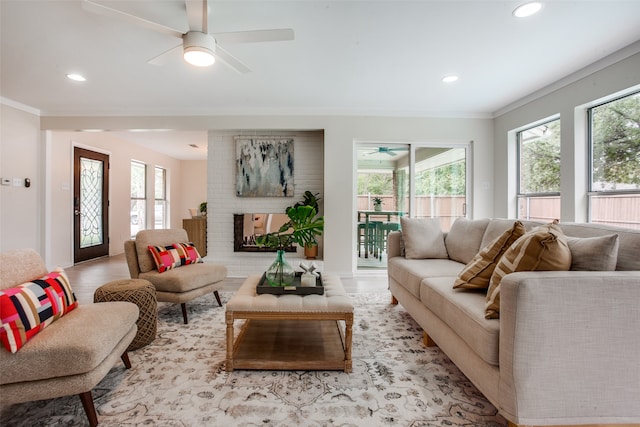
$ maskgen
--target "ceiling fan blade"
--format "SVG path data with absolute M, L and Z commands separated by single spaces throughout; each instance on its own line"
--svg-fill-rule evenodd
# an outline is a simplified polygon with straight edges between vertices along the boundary
M 105 16 L 117 18 L 122 21 L 128 22 L 157 32 L 167 34 L 178 38 L 182 38 L 182 32 L 145 19 L 95 2 L 90 0 L 82 0 L 82 8 L 86 11 Z
M 208 33 L 208 9 L 207 0 L 185 0 L 188 23 L 190 31 L 197 31 L 205 33 Z
M 216 45 L 215 55 L 216 59 L 221 61 L 234 70 L 241 74 L 245 74 L 251 71 L 248 67 L 239 60 L 218 45 Z
M 152 58 L 147 61 L 150 64 L 158 66 L 166 64 L 167 62 L 171 60 L 173 56 L 178 57 L 178 52 L 180 52 L 182 48 L 182 44 L 180 44 L 167 50 Z
M 250 43 L 261 42 L 284 41 L 294 40 L 295 36 L 293 29 L 272 29 L 268 30 L 257 30 L 217 33 L 213 34 L 217 42 L 224 44 Z

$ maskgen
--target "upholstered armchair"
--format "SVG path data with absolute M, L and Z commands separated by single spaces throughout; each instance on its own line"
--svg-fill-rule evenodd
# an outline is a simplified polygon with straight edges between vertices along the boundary
M 177 303 L 181 305 L 184 323 L 188 323 L 186 303 L 209 292 L 213 292 L 219 305 L 222 306 L 218 291 L 223 287 L 223 280 L 227 274 L 227 270 L 225 266 L 209 263 L 193 263 L 168 269 L 162 272 L 158 271 L 158 266 L 148 246 L 163 247 L 188 242 L 187 232 L 183 229 L 160 229 L 156 230 L 143 230 L 137 233 L 135 240 L 125 241 L 125 252 L 131 278 L 138 278 L 147 280 L 155 286 L 158 302 L 165 302 Z
M 126 350 L 136 335 L 139 310 L 136 305 L 128 302 L 109 302 L 93 304 L 80 304 L 44 327 L 46 312 L 51 305 L 43 300 L 46 291 L 38 291 L 38 286 L 47 289 L 43 278 L 51 276 L 39 254 L 31 249 L 18 249 L 0 254 L 0 288 L 9 298 L 1 304 L 8 303 L 25 285 L 34 287 L 22 292 L 37 293 L 37 300 L 43 302 L 42 306 L 28 302 L 29 306 L 38 311 L 39 326 L 34 316 L 29 316 L 29 320 L 20 320 L 11 315 L 11 309 L 4 305 L 6 311 L 2 313 L 4 334 L 17 333 L 18 327 L 38 332 L 25 342 L 19 338 L 10 340 L 18 349 L 13 353 L 0 344 L 0 399 L 4 405 L 74 395 L 79 395 L 91 426 L 96 426 L 98 422 L 91 391 L 121 359 L 127 369 L 131 367 Z M 29 300 L 21 294 L 19 301 Z M 26 333 L 22 332 L 18 334 L 24 338 Z M 11 322 L 21 323 L 12 327 Z

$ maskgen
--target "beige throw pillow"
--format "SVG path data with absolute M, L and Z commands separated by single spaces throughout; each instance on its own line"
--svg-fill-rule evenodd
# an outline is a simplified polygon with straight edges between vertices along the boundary
M 616 268 L 619 243 L 617 234 L 585 238 L 567 237 L 568 246 L 571 252 L 572 261 L 570 269 L 576 271 L 614 271 Z
M 410 259 L 441 258 L 448 258 L 448 256 L 444 242 L 444 236 L 441 229 L 439 218 L 409 218 L 401 217 L 401 224 L 404 247 L 405 247 L 405 258 Z
M 507 249 L 526 232 L 524 225 L 519 221 L 515 221 L 512 227 L 504 232 L 485 247 L 465 266 L 454 283 L 454 288 L 475 289 L 488 289 L 490 278 L 498 262 Z
M 504 254 L 500 259 L 491 277 L 486 299 L 485 312 L 485 318 L 499 318 L 500 306 L 500 284 L 503 277 L 513 272 L 524 271 L 568 271 L 571 265 L 571 254 L 565 237 L 556 220 L 552 223 L 537 227 L 517 240 Z
M 470 262 L 478 253 L 481 247 L 480 245 L 486 228 L 489 223 L 489 219 L 470 220 L 465 218 L 457 218 L 451 227 L 445 238 L 445 244 L 448 255 L 451 260 L 457 261 L 466 264 Z

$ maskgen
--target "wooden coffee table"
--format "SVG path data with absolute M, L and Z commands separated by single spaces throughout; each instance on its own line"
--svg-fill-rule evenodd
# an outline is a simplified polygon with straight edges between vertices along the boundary
M 249 276 L 226 305 L 226 370 L 243 369 L 276 370 L 337 370 L 352 371 L 351 349 L 352 345 L 353 305 L 345 291 L 338 276 L 323 276 L 324 295 L 286 295 L 256 294 L 256 288 L 261 276 Z M 234 321 L 246 319 L 236 339 L 234 339 Z M 344 321 L 344 329 L 340 325 Z

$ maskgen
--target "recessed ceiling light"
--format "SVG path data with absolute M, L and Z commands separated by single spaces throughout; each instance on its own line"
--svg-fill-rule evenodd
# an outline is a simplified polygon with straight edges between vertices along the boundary
M 79 74 L 75 74 L 71 73 L 72 74 L 67 74 L 66 77 L 70 79 L 75 81 L 82 82 L 86 81 L 86 78 L 83 76 Z
M 451 83 L 457 81 L 459 78 L 459 76 L 455 75 L 448 75 L 442 78 L 442 82 L 447 83 Z
M 533 1 L 535 2 L 530 2 L 523 4 L 519 6 L 513 11 L 513 15 L 520 18 L 529 16 L 533 15 L 541 10 L 542 6 L 542 2 Z

